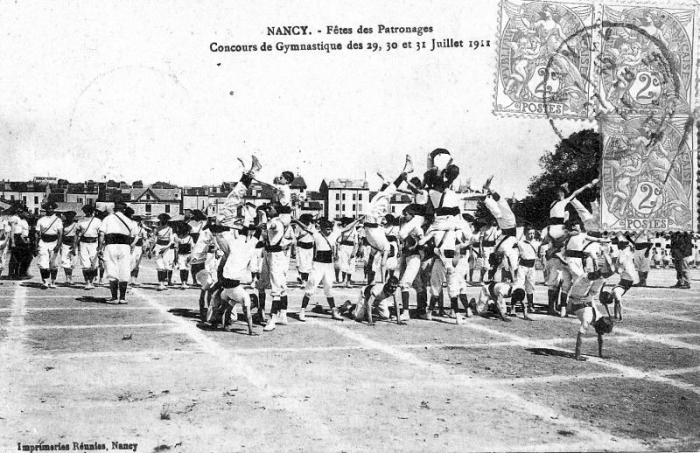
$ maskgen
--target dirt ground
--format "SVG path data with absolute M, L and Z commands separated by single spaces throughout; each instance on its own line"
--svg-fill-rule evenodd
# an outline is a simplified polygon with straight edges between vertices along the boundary
M 0 401 L 0 453 L 61 445 L 72 451 L 209 452 L 279 451 L 319 452 L 386 451 L 699 451 L 700 447 L 700 270 L 690 270 L 694 290 L 669 289 L 675 280 L 673 269 L 652 270 L 649 288 L 632 288 L 624 302 L 625 318 L 605 340 L 606 359 L 598 359 L 595 333 L 591 330 L 583 345 L 586 362 L 572 360 L 578 323 L 575 317 L 561 318 L 537 314 L 533 323 L 519 316 L 511 322 L 474 317 L 457 327 L 452 319 L 412 320 L 405 327 L 383 321 L 372 327 L 349 320 L 333 321 L 329 315 L 309 313 L 306 324 L 291 316 L 288 324 L 266 334 L 259 325 L 251 338 L 243 321 L 231 332 L 203 328 L 197 318 L 198 289 L 155 291 L 155 271 L 148 261 L 141 272 L 142 286 L 130 290 L 127 305 L 106 305 L 107 287 L 85 292 L 81 284 L 50 290 L 39 289 L 36 279 L 26 282 L 0 280 Z M 289 290 L 290 312 L 295 314 L 303 295 L 297 283 Z M 358 287 L 336 289 L 336 301 L 355 300 Z M 536 303 L 546 300 L 546 287 L 537 286 Z M 326 303 L 321 291 L 312 302 Z M 480 287 L 474 286 L 469 297 L 476 297 Z

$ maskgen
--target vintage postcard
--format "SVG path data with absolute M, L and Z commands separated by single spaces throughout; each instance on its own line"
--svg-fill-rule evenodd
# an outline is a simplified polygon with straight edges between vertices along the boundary
M 0 453 L 49 451 L 171 453 L 228 452 L 698 451 L 700 399 L 698 173 L 698 3 L 693 1 L 593 0 L 260 0 L 101 0 L 97 1 L 19 0 L 0 4 Z

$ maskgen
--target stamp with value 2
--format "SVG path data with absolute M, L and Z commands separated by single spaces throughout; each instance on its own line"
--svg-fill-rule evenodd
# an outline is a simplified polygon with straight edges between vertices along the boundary
M 694 63 L 693 47 L 695 23 L 695 10 L 660 8 L 648 6 L 628 6 L 602 5 L 603 30 L 602 51 L 596 62 L 600 67 L 598 88 L 603 111 L 615 110 L 619 115 L 626 116 L 630 114 L 647 115 L 658 115 L 664 113 L 669 115 L 690 113 L 693 101 Z
M 694 186 L 696 167 L 696 158 L 692 144 L 694 139 L 693 122 L 678 118 L 661 121 L 652 117 L 638 116 L 614 123 L 608 122 L 603 123 L 603 156 L 601 168 L 601 226 L 603 230 L 616 231 L 646 230 L 653 231 L 679 230 L 684 231 L 693 230 L 695 217 Z
M 594 5 L 583 3 L 562 3 L 510 0 L 505 0 L 501 3 L 495 107 L 494 113 L 527 117 L 540 117 L 582 119 L 589 118 L 593 113 L 591 98 L 592 47 L 589 34 L 579 32 L 592 26 L 594 18 Z

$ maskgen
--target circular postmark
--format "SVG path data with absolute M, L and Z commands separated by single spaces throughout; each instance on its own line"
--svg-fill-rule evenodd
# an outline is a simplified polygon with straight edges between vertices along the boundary
M 690 69 L 682 72 L 680 63 L 673 55 L 663 40 L 637 25 L 623 22 L 600 21 L 594 25 L 583 27 L 564 39 L 555 52 L 550 55 L 544 73 L 544 78 L 547 94 L 543 99 L 546 117 L 556 135 L 562 140 L 567 139 L 555 124 L 557 105 L 582 104 L 593 112 L 592 118 L 601 123 L 612 123 L 623 121 L 632 116 L 644 115 L 651 119 L 658 119 L 656 134 L 661 133 L 666 120 L 675 115 L 690 112 L 687 96 L 690 85 Z M 579 45 L 588 47 L 597 54 L 593 59 L 594 81 L 587 74 L 572 72 L 570 60 L 580 52 L 576 49 Z M 578 149 L 574 150 L 590 156 L 593 150 L 586 148 Z M 586 99 L 582 100 L 583 93 L 588 93 Z
M 543 100 L 548 121 L 559 138 L 575 152 L 596 160 L 600 168 L 601 182 L 601 202 L 607 215 L 602 220 L 603 229 L 689 229 L 692 224 L 693 178 L 692 146 L 689 142 L 694 121 L 691 103 L 691 40 L 683 27 L 684 16 L 678 16 L 655 8 L 633 7 L 624 10 L 608 12 L 613 21 L 601 20 L 594 25 L 582 28 L 566 38 L 548 60 L 544 75 L 545 86 L 551 86 Z M 588 90 L 587 108 L 591 108 L 602 134 L 601 149 L 585 148 L 567 140 L 555 123 L 554 105 L 578 103 L 585 86 Z M 577 47 L 573 43 L 590 46 L 594 54 L 593 81 L 584 74 L 571 74 L 569 61 L 577 56 Z M 560 89 L 572 85 L 579 89 L 573 90 Z

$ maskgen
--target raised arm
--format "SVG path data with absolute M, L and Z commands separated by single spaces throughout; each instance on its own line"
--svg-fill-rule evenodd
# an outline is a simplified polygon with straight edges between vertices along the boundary
M 569 203 L 581 193 L 590 188 L 592 188 L 597 184 L 599 180 L 598 179 L 594 179 L 591 183 L 589 183 L 574 191 L 572 193 L 569 197 L 565 199 L 568 205 L 568 203 Z

